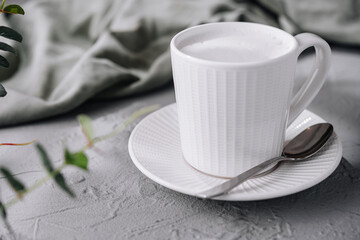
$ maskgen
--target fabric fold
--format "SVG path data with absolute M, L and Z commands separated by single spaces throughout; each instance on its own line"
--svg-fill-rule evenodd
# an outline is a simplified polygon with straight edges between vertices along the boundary
M 38 0 L 22 5 L 26 12 L 25 16 L 12 16 L 7 19 L 1 13 L 0 24 L 10 26 L 22 34 L 24 39 L 22 44 L 14 44 L 19 53 L 17 57 L 7 55 L 11 65 L 11 69 L 0 69 L 0 80 L 8 90 L 8 95 L 0 100 L 0 126 L 18 124 L 64 113 L 80 105 L 90 98 L 110 98 L 123 97 L 147 92 L 162 86 L 172 80 L 169 47 L 170 40 L 178 32 L 190 26 L 209 22 L 228 21 L 248 21 L 261 23 L 283 28 L 292 33 L 304 31 L 312 31 L 330 40 L 346 43 L 360 44 L 360 30 L 354 27 L 359 25 L 359 16 L 353 12 L 351 16 L 340 17 L 352 10 L 349 0 L 340 3 L 321 1 L 326 7 L 320 10 L 320 4 L 307 0 L 308 6 L 295 0 L 245 1 L 215 0 L 182 1 L 170 0 L 89 0 L 85 2 L 78 0 Z M 332 26 L 325 28 L 326 15 L 336 11 L 336 16 L 329 17 Z

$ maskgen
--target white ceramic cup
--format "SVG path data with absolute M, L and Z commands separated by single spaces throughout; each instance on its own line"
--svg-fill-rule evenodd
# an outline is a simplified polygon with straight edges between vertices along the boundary
M 201 25 L 189 28 L 177 34 L 171 41 L 171 55 L 182 150 L 185 160 L 192 166 L 201 172 L 220 177 L 233 177 L 246 170 L 268 159 L 281 155 L 284 141 L 286 127 L 306 108 L 316 95 L 322 86 L 330 66 L 331 51 L 329 46 L 322 38 L 310 33 L 304 33 L 293 36 L 279 29 L 261 24 L 238 22 L 222 22 Z M 249 45 L 249 50 L 255 50 L 254 54 L 243 54 L 243 60 L 217 60 L 216 54 L 213 60 L 196 56 L 185 52 L 186 47 L 200 45 L 210 39 L 214 39 L 218 42 L 209 48 L 209 54 L 220 44 L 219 48 L 228 46 L 228 41 L 220 42 L 222 37 L 238 41 L 237 46 Z M 307 81 L 296 94 L 292 96 L 297 58 L 304 49 L 314 46 L 316 53 L 316 60 Z M 261 56 L 258 60 L 247 61 L 247 56 Z M 269 59 L 262 59 L 262 54 L 266 55 Z M 225 52 L 219 59 L 226 58 Z

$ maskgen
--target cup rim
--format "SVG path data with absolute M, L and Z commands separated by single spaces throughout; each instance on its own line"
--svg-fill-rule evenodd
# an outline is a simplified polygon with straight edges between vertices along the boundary
M 298 46 L 298 42 L 296 40 L 294 36 L 283 30 L 275 27 L 258 23 L 246 22 L 217 22 L 215 23 L 208 23 L 194 26 L 183 30 L 177 33 L 172 39 L 170 45 L 171 52 L 172 52 L 186 60 L 194 62 L 200 64 L 215 66 L 226 67 L 247 67 L 265 65 L 272 63 L 278 62 L 297 51 Z M 252 25 L 256 27 L 259 27 L 271 29 L 272 31 L 276 31 L 280 32 L 284 35 L 287 36 L 292 43 L 291 48 L 286 52 L 274 58 L 265 60 L 250 62 L 228 62 L 212 60 L 209 60 L 197 57 L 191 56 L 183 52 L 177 47 L 176 43 L 177 39 L 183 35 L 193 31 L 200 28 L 209 27 L 217 25 L 240 25 L 238 24 L 248 25 Z

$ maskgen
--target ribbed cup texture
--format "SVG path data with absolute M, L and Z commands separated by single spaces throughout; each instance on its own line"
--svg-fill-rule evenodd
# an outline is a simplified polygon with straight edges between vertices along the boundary
M 215 176 L 232 177 L 270 158 L 281 155 L 285 133 L 288 110 L 292 90 L 295 67 L 295 56 L 291 56 L 287 59 L 258 66 L 236 68 L 213 66 L 191 62 L 172 53 L 173 72 L 178 112 L 181 144 L 184 157 L 189 164 L 201 171 Z

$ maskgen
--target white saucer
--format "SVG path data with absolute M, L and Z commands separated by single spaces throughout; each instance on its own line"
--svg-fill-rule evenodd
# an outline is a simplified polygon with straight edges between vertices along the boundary
M 133 130 L 129 140 L 129 149 L 130 155 L 135 165 L 141 172 L 154 181 L 168 188 L 185 194 L 192 195 L 202 191 L 225 181 L 224 179 L 210 176 L 199 172 L 186 163 L 182 156 L 179 135 L 176 104 L 171 104 L 151 114 L 142 120 Z M 308 161 L 293 163 L 283 163 L 274 171 L 264 176 L 251 179 L 243 183 L 226 195 L 219 196 L 213 199 L 232 201 L 241 201 L 260 200 L 274 198 L 289 195 L 309 188 L 319 183 L 329 176 L 336 168 L 340 162 L 342 155 L 342 145 L 335 133 L 325 147 L 318 154 Z M 309 111 L 305 110 L 289 127 L 286 133 L 286 140 L 291 139 L 307 127 L 316 123 L 325 122 L 322 118 Z

